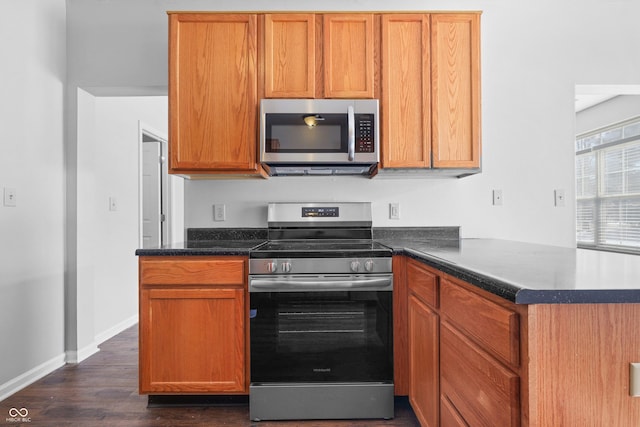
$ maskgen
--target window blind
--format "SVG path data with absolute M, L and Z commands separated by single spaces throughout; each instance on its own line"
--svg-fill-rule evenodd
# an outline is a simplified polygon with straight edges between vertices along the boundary
M 616 250 L 640 253 L 640 118 L 613 126 L 576 138 L 576 192 L 577 202 L 576 207 L 577 241 L 579 246 L 607 250 Z

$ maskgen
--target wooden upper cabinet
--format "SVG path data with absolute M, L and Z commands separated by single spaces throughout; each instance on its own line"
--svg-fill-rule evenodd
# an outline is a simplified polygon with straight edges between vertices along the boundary
M 374 98 L 374 19 L 373 14 L 358 13 L 354 14 L 323 14 L 324 98 Z
M 431 14 L 431 30 L 432 134 L 433 168 L 472 168 L 480 166 L 480 21 L 480 15 L 476 13 Z
M 315 98 L 316 91 L 316 14 L 265 14 L 264 62 L 265 84 L 265 98 Z
M 382 16 L 381 64 L 382 90 L 381 114 L 382 142 L 382 168 L 426 168 L 430 167 L 431 149 L 430 100 L 429 31 L 429 14 L 390 14 Z
M 230 171 L 257 172 L 256 156 L 257 89 L 256 60 L 257 56 L 257 16 L 252 14 L 173 13 L 169 17 L 169 130 L 170 138 L 169 155 L 170 159 L 169 168 L 171 173 L 226 173 Z
M 381 66 L 382 94 L 381 98 L 382 168 L 408 168 L 419 169 L 434 168 L 471 169 L 480 167 L 480 15 L 476 13 L 434 13 L 430 14 L 386 14 L 382 15 Z

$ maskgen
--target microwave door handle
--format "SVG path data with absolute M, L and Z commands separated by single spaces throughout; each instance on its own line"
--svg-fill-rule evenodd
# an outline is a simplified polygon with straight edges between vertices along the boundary
M 352 105 L 348 105 L 348 110 L 348 161 L 354 161 L 355 155 L 355 120 L 354 109 Z

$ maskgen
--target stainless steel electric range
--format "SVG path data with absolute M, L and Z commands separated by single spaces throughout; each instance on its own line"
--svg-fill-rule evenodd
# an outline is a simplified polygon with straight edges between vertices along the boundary
M 393 282 L 391 249 L 372 241 L 371 203 L 275 203 L 268 206 L 268 223 L 269 241 L 251 252 L 249 265 L 251 374 L 250 395 L 250 416 L 251 420 L 390 418 L 394 417 L 392 298 Z

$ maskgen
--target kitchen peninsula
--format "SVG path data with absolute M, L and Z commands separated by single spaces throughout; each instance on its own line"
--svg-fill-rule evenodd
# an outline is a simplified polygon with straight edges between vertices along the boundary
M 496 426 L 605 425 L 632 426 L 640 417 L 640 398 L 631 396 L 633 370 L 630 364 L 640 362 L 640 339 L 637 332 L 640 321 L 640 264 L 636 256 L 489 239 L 457 239 L 455 233 L 436 236 L 427 233 L 424 238 L 414 232 L 400 233 L 374 229 L 374 239 L 394 250 L 394 355 L 396 395 L 407 395 L 422 425 L 489 425 Z M 162 259 L 177 264 L 194 259 L 243 259 L 264 239 L 258 230 L 245 240 L 238 234 L 231 239 L 192 232 L 190 236 L 205 238 L 163 248 L 137 250 L 142 273 L 146 262 Z M 145 328 L 141 312 L 141 332 Z

